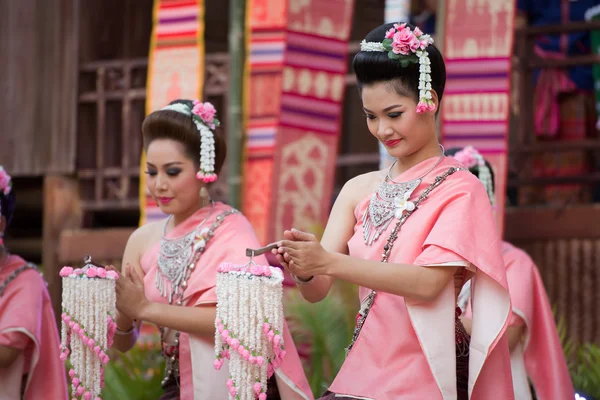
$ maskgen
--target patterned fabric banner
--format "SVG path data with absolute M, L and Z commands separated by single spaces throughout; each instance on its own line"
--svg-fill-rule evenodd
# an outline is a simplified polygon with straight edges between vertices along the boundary
M 345 90 L 345 76 L 347 72 L 348 43 L 351 29 L 354 4 L 354 0 L 330 0 L 326 1 L 310 0 L 297 1 L 291 0 L 289 3 L 281 101 L 280 123 L 275 142 L 276 147 L 271 186 L 271 202 L 269 224 L 267 235 L 268 240 L 280 238 L 284 230 L 292 227 L 316 232 L 323 228 L 330 211 L 336 159 L 343 109 L 343 98 Z
M 509 107 L 511 60 L 514 35 L 515 2 L 511 0 L 487 0 L 476 2 L 468 0 L 454 0 L 446 3 L 444 43 L 447 77 L 442 109 L 442 131 L 443 143 L 446 148 L 461 147 L 471 145 L 478 149 L 493 166 L 496 179 L 496 196 L 498 229 L 503 232 L 504 211 L 506 192 L 507 164 L 507 149 L 509 129 Z
M 410 0 L 385 0 L 384 23 L 404 22 L 408 22 L 410 17 Z M 381 169 L 389 167 L 394 162 L 394 158 L 390 156 L 387 150 L 383 144 L 379 142 L 380 164 Z
M 247 56 L 244 89 L 245 151 L 242 205 L 242 210 L 253 226 L 260 241 L 265 244 L 267 240 L 267 227 L 271 215 L 270 208 L 273 162 L 276 134 L 278 128 L 281 104 L 283 58 L 285 46 L 285 28 L 287 20 L 287 3 L 282 0 L 248 0 L 246 14 L 247 19 L 246 26 Z
M 181 98 L 195 99 L 200 98 L 203 90 L 204 68 L 204 0 L 154 0 L 153 25 L 148 64 L 146 112 L 148 114 L 166 105 L 173 100 Z M 145 178 L 145 154 L 142 154 L 140 180 L 140 225 L 165 217 L 153 199 L 147 193 Z

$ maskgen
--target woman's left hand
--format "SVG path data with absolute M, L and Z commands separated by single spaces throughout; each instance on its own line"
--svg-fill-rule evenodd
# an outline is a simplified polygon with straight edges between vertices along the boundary
M 290 231 L 286 231 L 283 237 L 292 237 L 294 240 L 283 240 L 278 243 L 279 247 L 277 251 L 287 260 L 289 259 L 288 268 L 291 273 L 303 279 L 307 279 L 313 276 L 327 274 L 327 266 L 330 253 L 323 248 L 318 240 L 313 234 L 307 233 L 293 229 Z
M 117 310 L 132 319 L 137 320 L 141 319 L 139 315 L 143 315 L 145 309 L 152 304 L 145 295 L 143 279 L 135 268 L 127 268 L 128 275 L 121 274 L 116 282 Z

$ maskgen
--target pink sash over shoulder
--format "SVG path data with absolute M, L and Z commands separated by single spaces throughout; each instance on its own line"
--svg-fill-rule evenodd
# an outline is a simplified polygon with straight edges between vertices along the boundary
M 60 342 L 51 300 L 42 277 L 34 268 L 20 272 L 6 287 L 0 298 L 0 345 L 24 350 L 11 367 L 0 369 L 0 400 L 14 400 L 21 399 L 21 391 L 24 390 L 24 400 L 50 399 L 63 400 L 68 399 L 67 383 L 65 367 L 59 356 Z M 11 256 L 7 264 L 0 272 L 0 285 L 2 285 L 11 274 L 27 263 L 19 256 Z
M 499 399 L 512 399 L 513 395 L 508 346 L 504 334 L 511 311 L 505 271 L 492 209 L 483 185 L 469 171 L 457 171 L 435 188 L 403 225 L 391 251 L 388 263 L 420 265 L 424 267 L 441 266 L 466 266 L 474 272 L 473 281 L 474 317 L 469 353 L 469 397 L 476 400 Z M 386 400 L 435 399 L 453 400 L 457 398 L 455 332 L 455 311 L 457 294 L 452 279 L 435 301 L 423 303 L 379 291 L 357 339 L 330 390 L 338 395 L 360 399 Z M 350 255 L 359 258 L 380 261 L 384 246 L 395 223 L 391 224 L 376 242 L 369 246 L 364 244 L 362 217 L 369 203 L 370 195 L 355 208 L 355 233 L 348 243 Z M 460 167 L 458 161 L 445 157 L 423 180 L 409 200 L 413 201 L 440 176 L 453 167 Z M 406 182 L 421 176 L 436 164 L 438 157 L 424 161 L 393 179 L 398 182 Z M 369 294 L 370 289 L 361 287 L 359 293 L 362 301 Z
M 216 269 L 222 263 L 244 264 L 249 260 L 245 255 L 245 249 L 261 247 L 250 224 L 243 215 L 236 213 L 226 217 L 224 221 L 215 231 L 215 235 L 208 243 L 188 281 L 183 302 L 188 307 L 216 304 Z M 213 368 L 214 355 L 213 339 L 200 338 L 182 332 L 180 338 L 180 347 L 179 351 L 181 395 L 182 400 L 225 399 L 229 396 L 226 382 L 229 376 L 227 362 L 218 372 Z M 312 400 L 313 396 L 288 328 L 285 324 L 284 340 L 287 353 L 280 368 L 275 373 L 282 400 Z M 144 280 L 146 296 L 152 301 L 163 303 L 169 302 L 161 296 L 155 285 L 155 278 L 158 267 L 158 259 L 160 244 L 156 243 L 142 258 L 140 263 L 145 275 Z M 205 207 L 177 226 L 167 234 L 167 239 L 180 237 L 194 230 L 208 216 L 209 208 Z M 202 227 L 209 228 L 218 216 L 232 209 L 223 203 L 215 203 L 214 210 Z M 262 256 L 253 258 L 259 264 L 267 265 L 266 257 Z

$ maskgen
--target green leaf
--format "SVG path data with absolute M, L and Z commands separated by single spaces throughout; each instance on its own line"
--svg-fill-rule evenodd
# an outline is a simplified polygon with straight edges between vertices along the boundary
M 393 60 L 397 60 L 401 58 L 401 55 L 397 54 L 392 51 L 389 51 L 388 53 L 388 57 Z
M 402 67 L 404 68 L 409 66 L 410 62 L 411 63 L 409 59 L 407 58 L 403 58 L 400 62 Z

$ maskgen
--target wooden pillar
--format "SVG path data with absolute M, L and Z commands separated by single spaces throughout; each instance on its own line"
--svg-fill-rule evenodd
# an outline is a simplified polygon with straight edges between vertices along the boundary
M 62 288 L 59 273 L 61 266 L 58 261 L 58 252 L 60 235 L 63 230 L 81 227 L 82 215 L 77 180 L 59 175 L 49 175 L 44 178 L 43 236 L 42 257 L 42 266 L 45 278 L 48 283 L 48 288 L 52 301 L 55 314 L 59 319 L 61 308 L 61 294 Z
M 446 10 L 446 0 L 437 0 L 436 21 L 435 44 L 442 54 L 444 53 L 444 38 L 445 32 Z
M 229 165 L 227 182 L 229 187 L 229 204 L 234 207 L 240 209 L 241 175 L 242 150 L 244 145 L 243 136 L 243 118 L 242 114 L 245 59 L 245 18 L 246 0 L 229 0 L 230 9 L 229 30 L 229 83 L 227 111 L 227 156 Z

